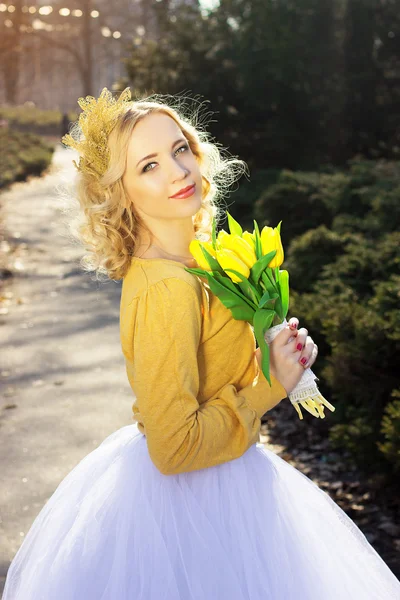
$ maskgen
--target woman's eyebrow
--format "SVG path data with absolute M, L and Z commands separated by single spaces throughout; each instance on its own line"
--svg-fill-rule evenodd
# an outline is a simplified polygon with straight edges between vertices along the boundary
M 153 153 L 146 156 L 140 160 L 139 161 L 136 166 L 137 166 L 143 161 L 147 159 L 152 158 L 157 156 L 157 153 Z M 179 138 L 172 144 L 171 148 L 173 148 L 177 143 L 181 142 L 185 142 L 187 141 L 186 138 Z

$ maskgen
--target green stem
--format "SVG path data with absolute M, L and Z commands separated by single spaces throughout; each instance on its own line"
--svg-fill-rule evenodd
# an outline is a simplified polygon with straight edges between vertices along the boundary
M 274 287 L 277 293 L 279 293 L 279 292 L 276 281 L 272 274 L 272 272 L 270 272 L 267 270 L 266 269 L 266 273 L 271 283 Z
M 248 279 L 251 284 L 255 287 L 257 287 L 257 285 L 255 281 L 251 275 L 250 275 Z
M 272 326 L 278 325 L 282 323 L 282 320 L 280 316 L 276 313 L 275 314 L 273 320 Z
M 236 285 L 240 288 L 241 292 L 237 291 L 236 293 L 254 310 L 257 310 L 258 306 L 258 301 L 256 305 L 253 300 L 247 296 L 247 291 L 245 287 L 242 287 L 242 282 L 238 282 Z
M 253 286 L 253 290 L 255 295 L 257 299 L 257 306 L 261 298 L 261 294 L 258 291 L 256 286 Z
M 273 291 L 278 293 L 279 295 L 279 291 L 277 289 L 276 284 L 273 278 L 271 282 L 271 277 L 269 276 L 267 271 L 263 271 L 261 274 L 261 279 L 264 283 L 266 289 L 270 289 L 272 287 Z

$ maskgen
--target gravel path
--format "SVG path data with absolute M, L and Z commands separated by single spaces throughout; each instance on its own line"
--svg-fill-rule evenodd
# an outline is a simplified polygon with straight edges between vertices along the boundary
M 12 252 L 11 266 L 15 276 L 4 284 L 1 294 L 6 297 L 0 316 L 0 454 L 1 468 L 0 491 L 0 594 L 3 589 L 8 567 L 37 514 L 61 481 L 76 464 L 116 429 L 131 423 L 131 408 L 134 398 L 127 379 L 119 335 L 119 307 L 121 282 L 98 283 L 78 265 L 83 248 L 71 242 L 57 188 L 65 182 L 72 186 L 77 172 L 71 162 L 77 154 L 57 143 L 49 172 L 42 177 L 15 184 L 0 196 L 1 211 Z

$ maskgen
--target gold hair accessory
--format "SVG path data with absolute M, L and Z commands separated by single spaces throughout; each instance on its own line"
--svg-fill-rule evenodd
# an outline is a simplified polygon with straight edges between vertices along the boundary
M 85 137 L 75 140 L 69 132 L 60 139 L 64 144 L 77 150 L 81 154 L 78 166 L 75 160 L 72 161 L 78 171 L 85 171 L 97 177 L 103 176 L 109 164 L 109 150 L 107 144 L 108 137 L 116 122 L 116 118 L 123 112 L 127 102 L 131 99 L 131 92 L 129 87 L 125 88 L 116 101 L 110 91 L 104 87 L 97 101 L 93 96 L 80 97 L 77 102 L 83 111 L 79 116 L 78 124 Z

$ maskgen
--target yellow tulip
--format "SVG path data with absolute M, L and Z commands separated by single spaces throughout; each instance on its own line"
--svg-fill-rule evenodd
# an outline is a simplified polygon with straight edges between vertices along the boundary
M 231 250 L 246 264 L 249 269 L 253 266 L 257 259 L 255 253 L 254 246 L 250 245 L 247 241 L 240 236 L 236 234 L 229 234 L 225 233 L 219 240 L 219 247 L 223 249 L 227 249 Z
M 220 248 L 216 250 L 216 252 L 218 261 L 223 270 L 229 269 L 233 269 L 237 271 L 242 274 L 247 280 L 250 274 L 250 271 L 248 267 L 238 256 L 235 252 L 229 249 L 225 248 Z M 226 273 L 234 283 L 239 283 L 241 280 L 234 273 L 228 272 Z
M 247 231 L 244 231 L 242 235 L 242 238 L 246 240 L 255 251 L 255 243 L 254 234 L 251 233 Z
M 203 253 L 200 246 L 206 247 L 204 248 L 216 259 L 216 253 L 213 247 L 211 242 L 202 242 L 198 240 L 192 240 L 189 245 L 189 250 L 196 261 L 199 267 L 205 270 L 210 271 L 212 270 Z
M 282 244 L 280 234 L 277 228 L 265 226 L 262 230 L 260 236 L 261 240 L 262 252 L 263 256 L 274 250 L 277 250 L 275 257 L 269 262 L 268 266 L 272 268 L 279 267 L 283 263 L 284 257 L 284 253 Z
M 223 242 L 224 237 L 231 235 L 223 229 L 222 229 L 218 232 L 217 237 L 217 241 L 221 243 Z

